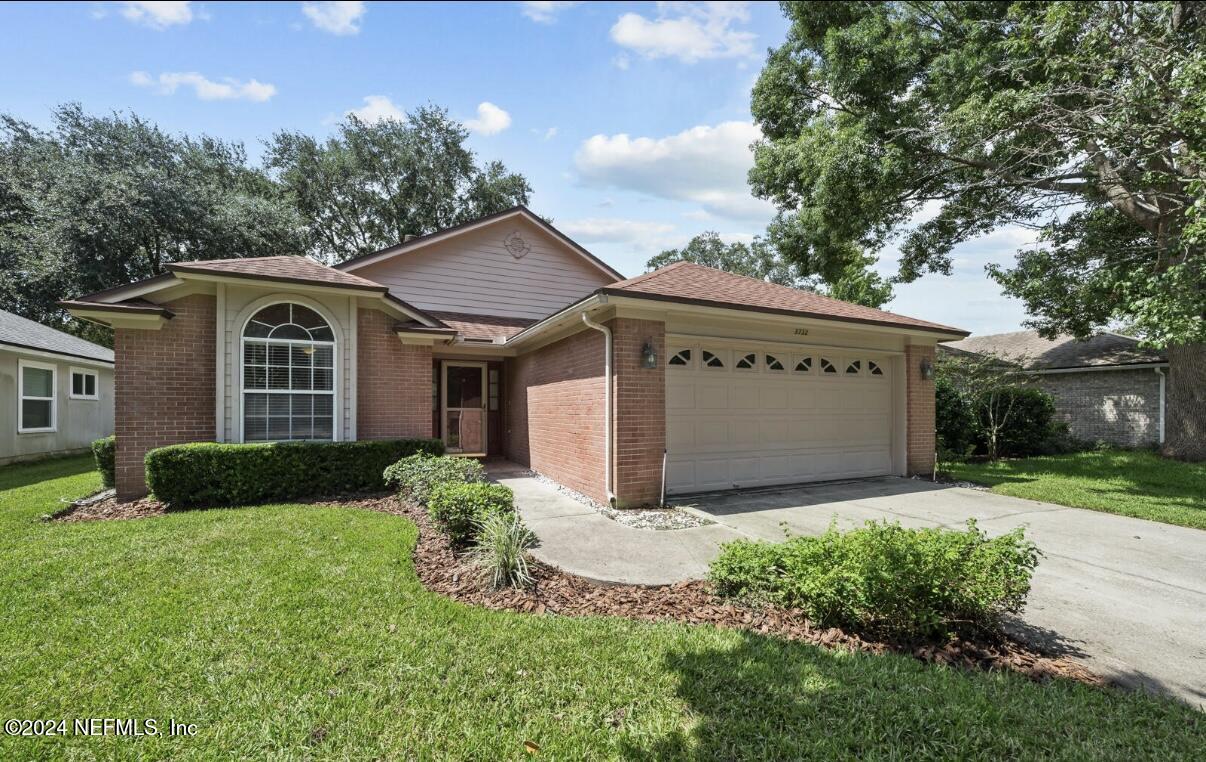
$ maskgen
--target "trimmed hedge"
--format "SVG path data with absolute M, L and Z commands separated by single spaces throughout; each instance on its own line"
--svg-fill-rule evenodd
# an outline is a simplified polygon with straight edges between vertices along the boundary
M 435 485 L 430 494 L 427 507 L 429 514 L 441 531 L 448 535 L 455 545 L 465 545 L 475 538 L 482 523 L 492 516 L 511 516 L 514 512 L 512 490 L 505 486 L 479 482 L 466 483 L 444 482 Z
M 382 490 L 386 487 L 381 474 L 389 464 L 417 453 L 440 455 L 444 444 L 438 439 L 400 439 L 345 442 L 295 442 L 251 444 L 196 443 L 169 446 L 149 451 L 145 459 L 147 483 L 151 492 L 170 507 L 248 505 L 311 497 Z
M 966 530 L 906 529 L 895 523 L 867 522 L 864 527 L 841 534 L 832 524 L 825 535 L 796 537 L 782 543 L 739 541 L 727 544 L 710 567 L 709 577 L 719 594 L 802 609 L 813 622 L 824 627 L 834 626 L 882 637 L 913 640 L 943 637 L 951 633 L 994 633 L 1000 630 L 1003 614 L 1019 612 L 1024 604 L 1039 556 L 1036 546 L 1025 539 L 1021 528 L 991 539 L 969 520 Z
M 95 440 L 91 444 L 91 448 L 97 468 L 101 475 L 104 488 L 109 489 L 115 487 L 115 458 L 116 436 L 111 436 Z
M 420 453 L 400 460 L 386 468 L 383 475 L 386 484 L 397 489 L 399 494 L 414 501 L 420 505 L 426 505 L 430 494 L 437 485 L 448 482 L 459 483 L 485 482 L 485 471 L 481 463 L 473 459 L 453 456 L 435 457 Z

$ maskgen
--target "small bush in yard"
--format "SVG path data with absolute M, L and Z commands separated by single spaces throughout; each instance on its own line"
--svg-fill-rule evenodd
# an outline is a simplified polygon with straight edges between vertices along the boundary
M 467 483 L 481 482 L 485 480 L 485 472 L 481 463 L 474 459 L 448 456 L 434 457 L 424 454 L 419 454 L 399 460 L 384 470 L 384 479 L 386 484 L 397 489 L 399 493 L 422 505 L 426 504 L 434 486 L 447 482 L 462 484 Z
M 444 444 L 435 438 L 337 442 L 295 442 L 232 444 L 218 443 L 195 443 L 169 446 L 150 451 L 145 458 L 147 485 L 157 498 L 172 507 L 246 505 L 294 499 L 383 490 L 385 486 L 382 474 L 388 464 L 415 453 L 441 454 Z
M 476 542 L 470 553 L 475 563 L 490 574 L 492 584 L 495 588 L 508 587 L 530 587 L 533 581 L 527 561 L 527 551 L 536 544 L 536 537 L 523 523 L 517 515 L 493 512 L 475 523 Z
M 820 537 L 796 537 L 782 543 L 739 541 L 727 544 L 710 568 L 710 579 L 719 594 L 802 609 L 811 620 L 822 626 L 833 626 L 883 637 L 911 640 L 961 634 L 994 633 L 1000 629 L 1002 615 L 1022 610 L 1039 554 L 1033 543 L 1025 540 L 1021 528 L 991 539 L 969 519 L 966 530 L 906 529 L 895 523 L 868 522 L 864 527 L 841 534 L 833 525 Z
M 430 494 L 427 505 L 429 515 L 443 533 L 448 535 L 454 544 L 464 545 L 473 539 L 478 524 L 491 515 L 511 515 L 513 511 L 513 494 L 510 488 L 504 486 L 479 482 L 464 483 L 444 482 L 434 486 Z
M 97 468 L 101 475 L 103 487 L 107 489 L 115 487 L 115 459 L 116 439 L 115 435 L 95 440 L 91 444 L 91 448 Z

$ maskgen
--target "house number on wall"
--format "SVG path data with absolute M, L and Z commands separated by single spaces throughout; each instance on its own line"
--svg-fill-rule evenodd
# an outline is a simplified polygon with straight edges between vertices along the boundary
M 809 330 L 802 328 L 797 328 L 793 330 L 795 335 L 806 336 L 809 334 Z

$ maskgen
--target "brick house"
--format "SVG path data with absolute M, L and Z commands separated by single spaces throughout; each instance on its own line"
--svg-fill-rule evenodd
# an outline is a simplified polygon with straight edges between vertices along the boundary
M 528 210 L 520 207 L 329 267 L 302 256 L 184 262 L 169 265 L 163 275 L 62 303 L 76 316 L 115 328 L 118 493 L 128 498 L 146 493 L 142 459 L 150 448 L 189 441 L 346 440 L 422 436 L 442 437 L 450 453 L 511 459 L 600 502 L 629 506 L 656 503 L 662 496 L 718 489 L 930 471 L 934 456 L 934 394 L 930 370 L 937 342 L 965 337 L 965 331 L 685 263 L 627 279 Z
M 1151 446 L 1164 441 L 1165 380 L 1169 364 L 1166 356 L 1158 351 L 1144 348 L 1132 337 L 1106 332 L 1081 341 L 1069 336 L 1045 339 L 1032 330 L 971 337 L 941 346 L 943 351 L 991 356 L 1026 369 L 1039 387 L 1053 396 L 1057 419 L 1067 424 L 1072 437 L 1089 442 L 1103 442 L 1126 447 Z

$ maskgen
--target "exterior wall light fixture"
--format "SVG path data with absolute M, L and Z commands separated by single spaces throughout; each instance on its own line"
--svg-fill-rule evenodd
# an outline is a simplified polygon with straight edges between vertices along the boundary
M 644 344 L 641 351 L 641 368 L 651 369 L 657 367 L 657 357 L 656 352 L 651 342 L 647 340 Z

